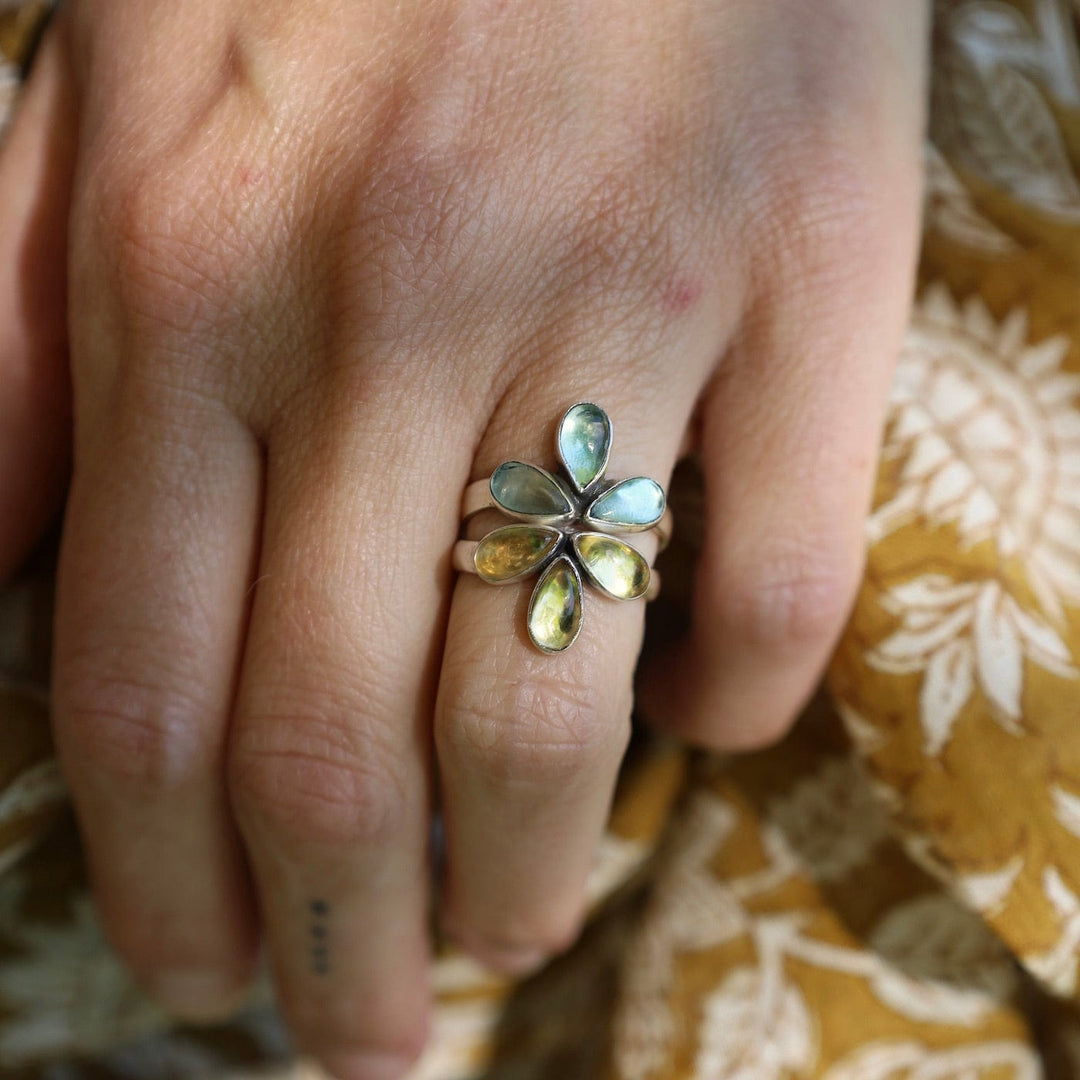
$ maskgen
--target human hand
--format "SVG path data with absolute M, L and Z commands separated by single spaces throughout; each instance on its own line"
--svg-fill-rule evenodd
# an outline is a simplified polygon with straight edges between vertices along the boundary
M 48 101 L 49 78 L 75 86 L 80 130 L 71 221 L 69 310 L 76 441 L 58 588 L 54 681 L 56 738 L 84 833 L 97 900 L 108 935 L 143 985 L 183 1016 L 225 1011 L 250 975 L 262 926 L 284 1012 L 299 1040 L 343 1079 L 397 1075 L 424 1042 L 428 964 L 426 844 L 436 772 L 448 844 L 441 918 L 467 950 L 508 972 L 572 942 L 582 917 L 583 888 L 625 746 L 644 606 L 592 601 L 579 642 L 558 656 L 535 653 L 521 631 L 522 593 L 450 574 L 462 489 L 509 457 L 551 465 L 552 425 L 571 401 L 597 400 L 617 429 L 610 474 L 667 477 L 685 444 L 700 450 L 707 481 L 707 528 L 694 630 L 667 688 L 670 718 L 693 740 L 737 749 L 777 738 L 818 676 L 853 595 L 891 365 L 907 309 L 917 230 L 926 5 L 906 0 L 563 2 L 249 1 L 73 0 L 49 45 L 34 95 Z

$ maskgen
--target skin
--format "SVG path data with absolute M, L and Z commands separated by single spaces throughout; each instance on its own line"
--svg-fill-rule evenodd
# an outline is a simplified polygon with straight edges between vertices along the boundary
M 610 476 L 652 475 L 665 485 L 680 454 L 699 452 L 706 478 L 706 531 L 692 632 L 641 684 L 639 700 L 650 720 L 702 745 L 739 750 L 777 740 L 815 684 L 852 601 L 893 359 L 908 310 L 918 225 L 927 10 L 918 0 L 594 0 L 307 0 L 73 0 L 51 31 L 0 166 L 1 270 L 0 510 L 0 568 L 13 566 L 56 504 L 66 476 L 69 352 L 73 454 L 58 585 L 54 674 L 56 739 L 80 820 L 104 928 L 138 982 L 180 1017 L 224 1016 L 242 993 L 264 937 L 284 1011 L 299 1043 L 343 1080 L 398 1077 L 425 1044 L 429 992 L 428 831 L 436 779 L 448 845 L 437 918 L 483 963 L 520 973 L 574 942 L 582 917 L 583 887 L 626 745 L 645 606 L 591 600 L 578 644 L 556 657 L 532 651 L 523 632 L 526 586 L 496 589 L 450 571 L 462 489 L 511 456 L 551 467 L 554 423 L 573 400 L 599 401 L 616 424 Z

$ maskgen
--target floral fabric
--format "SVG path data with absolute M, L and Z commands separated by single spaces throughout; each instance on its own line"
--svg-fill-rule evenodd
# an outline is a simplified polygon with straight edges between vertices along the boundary
M 896 372 L 874 505 L 867 523 L 868 566 L 856 607 L 819 694 L 781 745 L 735 758 L 692 753 L 639 731 L 630 751 L 590 885 L 594 912 L 580 944 L 531 979 L 517 984 L 493 976 L 444 946 L 435 971 L 438 1001 L 432 1045 L 415 1072 L 416 1080 L 579 1078 L 617 1080 L 1066 1080 L 1080 1076 L 1080 257 L 1080 3 L 1063 0 L 938 0 L 920 290 Z M 101 938 L 88 894 L 75 831 L 48 737 L 47 665 L 52 549 L 47 546 L 0 596 L 0 1069 L 5 1077 L 65 1080 L 266 1076 L 315 1079 L 314 1067 L 292 1059 L 265 982 L 236 1020 L 218 1029 L 178 1028 L 137 994 Z M 681 538 L 665 555 L 669 610 L 686 600 L 699 490 L 689 469 L 675 494 Z M 0 99 L 10 104 L 41 4 L 0 5 Z

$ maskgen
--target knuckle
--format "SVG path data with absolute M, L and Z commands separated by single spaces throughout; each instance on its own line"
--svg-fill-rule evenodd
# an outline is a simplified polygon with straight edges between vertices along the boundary
M 598 687 L 588 682 L 526 677 L 512 686 L 492 686 L 488 692 L 462 697 L 445 713 L 435 731 L 439 756 L 453 765 L 477 770 L 499 787 L 551 787 L 589 773 L 623 745 L 616 730 L 607 719 Z
M 800 541 L 757 553 L 751 563 L 720 575 L 712 590 L 712 605 L 726 625 L 748 645 L 781 654 L 789 652 L 796 654 L 821 647 L 832 640 L 841 628 L 853 598 L 857 573 L 843 558 L 830 556 L 823 545 Z
M 246 717 L 230 750 L 228 765 L 229 787 L 237 817 L 247 827 L 292 849 L 310 847 L 337 849 L 346 846 L 376 847 L 399 838 L 404 827 L 407 803 L 402 764 L 385 744 L 374 736 L 367 738 L 340 720 L 325 716 Z
M 872 166 L 862 157 L 838 145 L 836 140 L 803 138 L 785 148 L 783 162 L 778 164 L 764 195 L 758 199 L 750 223 L 757 242 L 754 246 L 766 264 L 761 279 L 774 282 L 787 295 L 793 287 L 808 289 L 817 295 L 861 279 L 876 260 L 878 243 L 896 230 L 881 228 L 894 215 L 885 204 L 885 187 L 875 175 Z
M 104 270 L 121 305 L 130 316 L 185 332 L 199 329 L 209 314 L 223 311 L 258 261 L 252 236 L 245 237 L 235 228 L 226 200 L 211 180 L 215 170 L 153 159 L 136 167 L 99 169 L 85 198 L 89 201 L 80 218 L 93 233 L 93 250 L 102 253 L 91 269 L 95 274 Z
M 100 675 L 66 679 L 57 687 L 57 734 L 62 750 L 84 777 L 121 785 L 129 791 L 148 794 L 181 787 L 217 768 L 221 751 L 219 729 L 206 723 L 213 710 L 189 691 Z

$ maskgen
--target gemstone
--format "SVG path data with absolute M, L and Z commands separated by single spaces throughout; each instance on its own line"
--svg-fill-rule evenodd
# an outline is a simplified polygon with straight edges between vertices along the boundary
M 501 509 L 512 516 L 560 518 L 570 515 L 574 510 L 565 493 L 551 475 L 541 468 L 518 461 L 508 461 L 499 465 L 491 477 L 490 488 L 492 496 Z
M 573 541 L 575 550 L 581 563 L 592 582 L 604 593 L 616 599 L 625 600 L 635 599 L 646 594 L 650 579 L 650 569 L 644 557 L 634 548 L 610 536 L 596 533 L 583 533 L 575 536 Z
M 646 477 L 633 477 L 618 482 L 598 497 L 588 509 L 587 518 L 596 523 L 616 526 L 631 530 L 647 529 L 658 523 L 663 515 L 665 507 L 665 497 L 662 489 L 656 481 Z
M 529 635 L 535 645 L 545 652 L 559 652 L 570 646 L 576 638 L 580 629 L 582 616 L 581 599 L 581 584 L 576 570 L 567 556 L 560 556 L 544 571 L 535 588 L 529 605 L 528 620 Z
M 478 575 L 489 583 L 501 583 L 511 581 L 537 568 L 555 550 L 561 535 L 557 529 L 542 526 L 520 525 L 509 525 L 495 530 L 484 537 L 477 546 L 474 556 L 474 562 Z
M 581 492 L 605 471 L 607 463 L 612 437 L 610 420 L 604 410 L 592 403 L 578 403 L 570 408 L 561 421 L 558 434 L 558 455 L 577 491 Z

